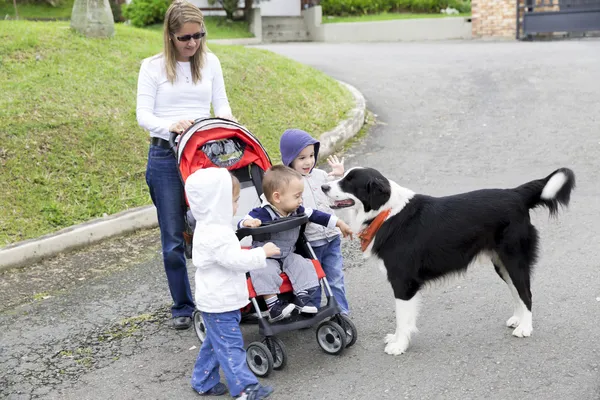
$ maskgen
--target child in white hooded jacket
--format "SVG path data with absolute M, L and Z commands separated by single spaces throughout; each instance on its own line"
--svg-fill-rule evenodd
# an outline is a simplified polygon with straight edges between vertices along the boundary
M 193 371 L 191 385 L 200 395 L 224 395 L 227 391 L 226 385 L 220 383 L 219 366 L 223 369 L 231 395 L 241 399 L 256 400 L 268 397 L 274 390 L 269 386 L 261 386 L 255 376 L 247 367 L 242 335 L 239 326 L 241 316 L 240 309 L 249 303 L 249 295 L 245 275 L 247 271 L 266 267 L 266 258 L 279 254 L 280 250 L 272 243 L 266 243 L 263 247 L 247 250 L 242 249 L 231 224 L 231 219 L 237 210 L 240 193 L 240 182 L 225 169 L 219 168 L 198 169 L 188 177 L 185 184 L 185 189 L 191 211 L 196 221 L 193 239 L 192 261 L 196 268 L 195 279 L 195 298 L 196 306 L 202 313 L 207 335 L 202 345 Z

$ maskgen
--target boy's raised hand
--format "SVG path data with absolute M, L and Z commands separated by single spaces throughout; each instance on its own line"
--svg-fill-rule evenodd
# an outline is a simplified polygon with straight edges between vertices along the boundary
M 242 222 L 242 226 L 247 227 L 253 228 L 254 227 L 259 227 L 261 224 L 261 220 L 257 219 L 247 219 Z
M 348 237 L 349 236 L 351 240 L 353 239 L 352 235 L 353 235 L 352 229 L 346 223 L 340 219 L 337 220 L 336 226 L 340 229 L 342 233 L 344 238 Z
M 332 170 L 328 175 L 331 176 L 343 176 L 345 170 L 344 167 L 344 162 L 345 158 L 344 158 L 340 161 L 336 155 L 332 155 L 327 158 L 327 160 Z
M 273 256 L 280 255 L 280 248 L 275 245 L 275 244 L 271 242 L 267 242 L 263 247 L 263 249 L 265 253 L 267 258 Z

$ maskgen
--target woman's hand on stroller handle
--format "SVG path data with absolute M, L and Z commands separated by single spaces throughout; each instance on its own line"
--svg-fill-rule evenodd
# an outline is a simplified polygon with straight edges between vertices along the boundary
M 181 120 L 179 121 L 174 123 L 170 125 L 169 130 L 171 132 L 177 133 L 180 134 L 182 133 L 190 127 L 194 122 L 193 120 Z

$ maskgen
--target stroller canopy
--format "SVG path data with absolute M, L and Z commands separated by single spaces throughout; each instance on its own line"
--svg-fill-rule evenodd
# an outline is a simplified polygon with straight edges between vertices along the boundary
M 181 176 L 184 183 L 189 175 L 198 169 L 213 167 L 226 168 L 231 171 L 246 167 L 255 163 L 263 172 L 271 167 L 271 161 L 266 151 L 257 138 L 243 126 L 228 120 L 217 118 L 209 118 L 197 122 L 181 136 L 177 148 L 177 160 Z

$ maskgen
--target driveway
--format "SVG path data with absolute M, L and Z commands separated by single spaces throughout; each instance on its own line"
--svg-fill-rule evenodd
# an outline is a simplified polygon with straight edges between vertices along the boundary
M 281 335 L 290 355 L 287 367 L 264 380 L 277 388 L 273 399 L 510 399 L 600 399 L 600 255 L 600 187 L 599 183 L 600 128 L 600 40 L 531 43 L 473 41 L 459 42 L 366 44 L 288 44 L 260 46 L 313 66 L 360 89 L 378 120 L 367 137 L 351 148 L 346 156 L 346 166 L 372 166 L 413 191 L 440 196 L 485 187 L 511 187 L 546 176 L 562 165 L 574 169 L 578 183 L 570 208 L 551 221 L 546 210 L 533 211 L 532 218 L 541 235 L 541 254 L 532 279 L 534 331 L 530 339 L 515 339 L 504 323 L 512 314 L 511 294 L 489 264 L 476 265 L 465 277 L 445 283 L 424 293 L 417 333 L 407 354 L 395 357 L 383 353 L 385 334 L 394 331 L 394 300 L 384 275 L 363 265 L 355 243 L 344 243 L 347 288 L 353 317 L 359 333 L 358 342 L 339 357 L 325 355 L 316 344 L 314 329 Z M 0 276 L 0 287 L 26 299 L 25 293 L 36 293 L 33 301 L 20 304 L 5 297 L 0 318 L 0 394 L 9 398 L 104 399 L 195 399 L 189 385 L 189 375 L 200 345 L 192 331 L 176 332 L 166 328 L 168 297 L 155 230 L 106 242 L 90 249 Z M 243 326 L 247 343 L 258 338 L 254 325 Z

